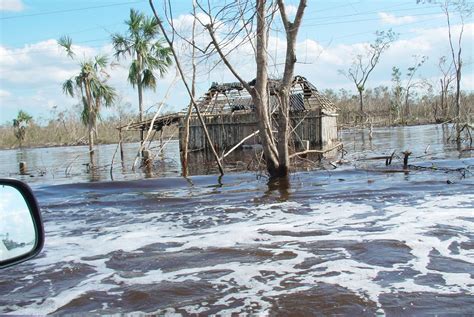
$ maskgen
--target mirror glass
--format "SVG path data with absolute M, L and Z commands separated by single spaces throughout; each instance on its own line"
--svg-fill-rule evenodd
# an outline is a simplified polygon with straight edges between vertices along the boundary
M 22 194 L 14 187 L 7 185 L 0 185 L 0 261 L 4 261 L 13 258 L 24 255 L 33 250 L 36 244 L 36 233 L 34 225 L 34 221 L 32 217 L 28 206 Z

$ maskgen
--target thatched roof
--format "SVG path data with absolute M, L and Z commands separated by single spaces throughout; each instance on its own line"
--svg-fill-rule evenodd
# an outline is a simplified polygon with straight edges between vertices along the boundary
M 218 84 L 214 82 L 205 95 L 200 98 L 198 103 L 201 111 L 204 113 L 212 113 L 216 114 L 243 110 L 252 111 L 255 109 L 251 96 L 244 88 L 242 84 L 238 82 Z M 295 76 L 292 86 L 292 92 L 290 96 L 290 111 L 297 112 L 311 109 L 320 108 L 326 113 L 336 113 L 338 109 L 334 104 L 318 91 L 316 87 L 305 78 L 301 76 Z M 272 111 L 278 108 L 278 100 L 275 93 L 281 80 L 269 79 L 270 107 Z M 247 83 L 253 87 L 256 83 L 255 79 Z

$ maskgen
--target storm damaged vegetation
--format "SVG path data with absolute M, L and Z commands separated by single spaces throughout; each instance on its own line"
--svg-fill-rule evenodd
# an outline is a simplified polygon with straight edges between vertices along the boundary
M 94 143 L 116 143 L 123 162 L 123 143 L 140 140 L 133 171 L 141 157 L 141 166 L 150 168 L 171 139 L 178 139 L 182 174 L 186 177 L 189 164 L 198 164 L 189 158 L 189 152 L 205 151 L 207 160 L 212 160 L 222 176 L 233 152 L 250 147 L 255 150 L 253 161 L 271 178 L 287 177 L 297 161 L 308 161 L 307 154 L 321 154 L 314 159 L 319 160 L 333 150 L 344 156 L 343 145 L 338 139 L 343 128 L 367 128 L 369 140 L 373 138 L 376 127 L 438 123 L 449 125 L 453 132 L 445 138 L 469 149 L 472 145 L 473 93 L 462 89 L 463 59 L 466 53 L 462 49 L 465 21 L 472 15 L 472 5 L 465 1 L 415 1 L 439 8 L 446 18 L 449 54 L 445 56 L 406 55 L 405 66 L 393 65 L 389 71 L 385 70 L 386 84 L 373 87 L 372 77 L 392 47 L 399 42 L 400 34 L 390 29 L 375 31 L 375 38 L 353 50 L 352 63 L 348 68 L 339 70 L 342 85 L 350 84 L 356 89 L 318 89 L 305 78 L 309 75 L 295 73 L 295 67 L 302 62 L 297 55 L 297 41 L 300 28 L 304 26 L 307 1 L 302 0 L 290 5 L 283 1 L 245 0 L 218 4 L 202 1 L 190 2 L 187 17 L 192 23 L 192 29 L 181 26 L 172 1 L 150 2 L 150 15 L 131 8 L 124 33 L 112 33 L 111 40 L 115 60 L 127 63 L 128 81 L 138 92 L 138 116 L 128 103 L 126 108 L 119 92 L 110 83 L 110 71 L 119 64 L 106 55 L 76 58 L 71 38 L 64 36 L 57 42 L 77 64 L 78 73 L 65 81 L 62 87 L 64 93 L 78 100 L 78 107 L 58 113 L 53 107 L 52 119 L 29 118 L 11 126 L 11 121 L 0 128 L 4 131 L 0 144 L 4 148 L 23 146 L 89 145 L 89 166 L 94 166 Z M 200 74 L 215 72 L 222 68 L 236 81 L 213 83 L 207 92 L 200 96 L 195 85 Z M 175 93 L 174 85 L 179 76 L 184 88 L 187 109 L 178 112 L 162 111 L 169 95 Z M 175 68 L 177 74 L 162 101 L 148 100 L 143 97 L 146 89 L 165 91 L 164 86 L 159 84 L 160 79 Z M 244 47 L 252 63 L 252 77 L 245 77 L 236 59 Z M 270 45 L 272 31 L 282 43 L 280 63 L 276 63 Z M 437 63 L 438 75 L 426 79 L 421 75 L 428 62 Z M 102 119 L 100 114 L 102 107 L 110 107 L 108 116 Z M 150 149 L 155 136 L 159 136 L 160 146 Z M 460 23 L 454 29 L 453 20 Z M 349 82 L 343 84 L 342 76 Z

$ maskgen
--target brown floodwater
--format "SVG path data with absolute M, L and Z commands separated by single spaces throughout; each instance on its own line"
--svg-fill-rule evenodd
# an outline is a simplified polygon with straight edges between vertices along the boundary
M 369 140 L 366 131 L 350 130 L 342 133 L 348 160 L 352 162 L 333 169 L 324 161 L 321 165 L 325 170 L 293 172 L 288 182 L 273 182 L 252 172 L 229 173 L 222 177 L 211 175 L 181 177 L 176 144 L 170 143 L 152 174 L 142 171 L 132 172 L 129 168 L 136 145 L 128 145 L 127 165 L 122 171 L 120 163 L 113 169 L 111 182 L 110 165 L 93 176 L 86 174 L 81 147 L 0 151 L 1 175 L 20 177 L 12 172 L 20 159 L 27 162 L 33 176 L 22 176 L 33 188 L 40 204 L 45 223 L 46 243 L 43 251 L 34 260 L 0 271 L 0 314 L 78 314 L 97 315 L 122 313 L 172 315 L 212 314 L 289 315 L 470 315 L 474 309 L 474 163 L 470 152 L 444 140 L 450 129 L 439 126 L 376 128 L 373 140 Z M 383 162 L 356 159 L 408 150 L 412 151 L 410 173 L 383 173 Z M 110 164 L 115 146 L 99 146 L 98 156 L 102 165 Z M 391 169 L 400 169 L 402 158 L 396 157 Z

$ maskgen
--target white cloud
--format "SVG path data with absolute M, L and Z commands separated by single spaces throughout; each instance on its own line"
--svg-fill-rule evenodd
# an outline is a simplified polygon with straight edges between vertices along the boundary
M 36 117 L 37 113 L 47 118 L 50 114 L 51 106 L 57 105 L 59 110 L 70 109 L 79 101 L 64 95 L 61 90 L 62 82 L 79 71 L 77 63 L 68 58 L 62 50 L 58 48 L 54 39 L 26 46 L 22 48 L 12 49 L 0 46 L 0 93 L 2 108 L 0 122 L 14 116 L 22 108 Z M 367 87 L 372 88 L 382 84 L 390 85 L 391 67 L 398 66 L 405 74 L 407 69 L 413 62 L 412 55 L 427 55 L 430 59 L 421 67 L 419 75 L 428 78 L 435 78 L 439 75 L 437 64 L 439 57 L 449 54 L 449 47 L 446 27 L 426 29 L 416 29 L 404 34 L 403 38 L 396 41 L 382 57 L 381 61 L 367 83 Z M 297 42 L 297 56 L 298 62 L 294 73 L 304 76 L 322 90 L 327 88 L 338 89 L 343 88 L 353 90 L 353 83 L 338 73 L 339 69 L 345 70 L 349 68 L 355 55 L 363 53 L 369 42 L 362 42 L 351 44 L 334 44 L 326 46 L 313 39 L 306 39 Z M 232 82 L 236 80 L 223 63 L 216 64 L 220 59 L 216 57 L 198 64 L 197 95 L 201 96 L 213 82 Z M 137 93 L 127 82 L 130 59 L 124 59 L 118 65 L 109 70 L 110 78 L 109 82 L 120 94 L 123 100 L 131 102 L 133 112 L 137 109 Z M 228 57 L 244 80 L 252 80 L 255 76 L 255 61 L 250 43 L 240 44 Z M 465 67 L 463 71 L 463 89 L 473 90 L 472 52 L 471 48 L 474 41 L 474 23 L 464 25 L 464 55 Z M 285 57 L 286 40 L 272 36 L 269 39 L 269 52 L 272 56 L 269 60 L 270 67 L 269 74 L 275 77 L 281 76 Z M 145 109 L 160 101 L 175 75 L 174 69 L 170 69 L 165 78 L 159 80 L 156 92 L 145 91 Z M 166 101 L 172 108 L 167 110 L 178 111 L 188 104 L 189 98 L 180 82 L 174 89 L 170 99 Z M 100 53 L 111 55 L 112 49 L 110 45 L 99 48 L 80 46 L 74 47 L 78 57 L 94 55 Z M 185 73 L 190 76 L 191 63 L 187 54 L 181 54 Z M 186 28 L 190 21 L 187 17 L 182 17 L 182 27 Z M 459 33 L 459 26 L 453 26 L 453 34 Z M 202 45 L 205 47 L 208 43 L 203 35 Z M 182 43 L 177 41 L 177 47 L 183 48 Z
M 297 6 L 290 4 L 286 4 L 285 7 L 286 12 L 288 16 L 295 16 L 297 12 Z
M 20 0 L 1 0 L 0 3 L 0 11 L 8 11 L 17 12 L 22 11 L 25 7 L 22 1 Z
M 10 92 L 6 90 L 0 89 L 0 99 L 3 98 L 5 98 L 11 96 L 11 93 Z
M 416 21 L 416 18 L 412 16 L 402 16 L 398 17 L 388 13 L 384 12 L 379 12 L 378 15 L 382 21 L 383 23 L 393 25 L 401 25 L 407 23 L 411 23 Z

